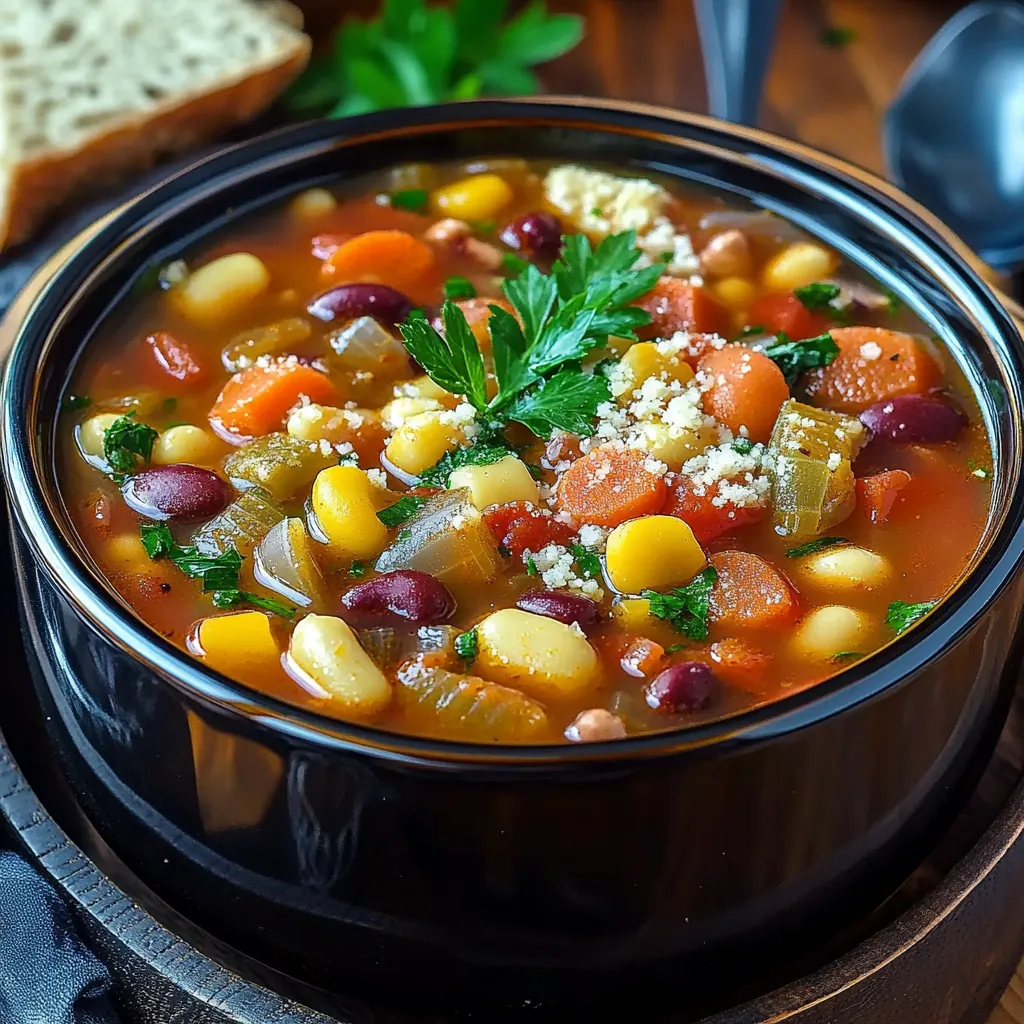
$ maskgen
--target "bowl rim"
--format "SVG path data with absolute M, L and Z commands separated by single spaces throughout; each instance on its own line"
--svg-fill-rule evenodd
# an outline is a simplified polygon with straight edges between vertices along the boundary
M 31 394 L 33 412 L 41 369 L 61 317 L 89 288 L 81 282 L 70 301 L 52 310 L 56 285 L 73 273 L 94 275 L 102 262 L 112 258 L 130 224 L 137 235 L 152 230 L 153 224 L 228 184 L 281 164 L 298 163 L 327 147 L 341 149 L 383 138 L 485 127 L 524 121 L 614 133 L 658 136 L 686 149 L 716 149 L 713 142 L 684 135 L 686 130 L 714 139 L 731 138 L 752 148 L 745 157 L 728 151 L 734 163 L 760 151 L 796 165 L 774 173 L 792 182 L 797 174 L 851 194 L 850 206 L 878 215 L 894 231 L 914 231 L 918 246 L 945 275 L 964 284 L 974 311 L 989 327 L 981 332 L 990 345 L 999 342 L 995 356 L 1008 397 L 1011 449 L 1024 447 L 1024 342 L 1010 311 L 1016 308 L 984 283 L 985 266 L 946 226 L 884 180 L 842 160 L 760 130 L 726 123 L 710 117 L 636 103 L 549 95 L 529 100 L 486 100 L 380 112 L 334 121 L 312 121 L 285 127 L 212 153 L 161 180 L 83 233 L 80 244 L 49 263 L 53 275 L 38 282 L 19 324 L 5 324 L 15 335 L 0 386 L 0 453 L 13 529 L 18 528 L 53 586 L 108 640 L 193 701 L 313 745 L 386 759 L 438 767 L 469 764 L 480 769 L 572 769 L 603 762 L 615 765 L 671 755 L 704 756 L 708 750 L 759 743 L 799 730 L 875 697 L 911 677 L 951 649 L 999 597 L 1024 559 L 1024 497 L 1021 493 L 1019 459 L 1007 459 L 995 477 L 1003 485 L 1000 521 L 963 578 L 921 625 L 833 677 L 790 696 L 707 723 L 596 744 L 492 745 L 411 736 L 327 717 L 260 693 L 204 666 L 135 615 L 90 566 L 46 499 L 46 469 L 39 467 L 31 416 L 23 415 L 23 395 Z

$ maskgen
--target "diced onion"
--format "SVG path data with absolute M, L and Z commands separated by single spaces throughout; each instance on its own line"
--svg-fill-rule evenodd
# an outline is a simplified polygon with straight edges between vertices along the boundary
M 329 340 L 332 347 L 339 357 L 339 363 L 347 369 L 373 371 L 379 367 L 383 359 L 405 359 L 405 350 L 401 343 L 384 329 L 375 319 L 369 316 L 363 316 L 355 319 L 345 327 L 331 335 Z

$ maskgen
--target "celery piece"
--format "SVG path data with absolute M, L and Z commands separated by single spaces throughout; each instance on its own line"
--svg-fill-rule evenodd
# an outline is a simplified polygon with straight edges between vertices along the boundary
M 275 501 L 286 501 L 298 494 L 309 490 L 316 476 L 321 470 L 338 464 L 338 454 L 326 443 L 323 448 L 316 442 L 298 439 L 283 433 L 273 433 L 256 438 L 240 448 L 224 462 L 225 473 L 235 486 L 241 490 L 254 486 L 262 487 Z
M 262 489 L 254 487 L 240 495 L 219 514 L 200 527 L 192 536 L 192 543 L 200 554 L 211 556 L 219 555 L 233 547 L 242 555 L 248 557 L 273 526 L 284 518 L 284 509 Z
M 402 569 L 411 569 L 430 573 L 447 585 L 479 584 L 494 579 L 501 569 L 501 560 L 493 537 L 478 511 L 469 499 L 469 489 L 463 488 L 443 492 L 435 496 L 413 517 L 405 523 L 395 542 L 379 556 L 375 567 L 379 573 Z
M 850 416 L 809 406 L 791 399 L 782 406 L 769 445 L 770 464 L 773 478 L 772 496 L 775 525 L 791 537 L 801 538 L 819 535 L 847 518 L 855 506 L 855 483 L 852 462 L 867 439 L 867 433 L 860 421 Z

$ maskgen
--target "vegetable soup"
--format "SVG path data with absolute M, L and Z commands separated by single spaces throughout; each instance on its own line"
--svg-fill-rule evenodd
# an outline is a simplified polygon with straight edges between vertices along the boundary
M 131 609 L 194 658 L 252 688 L 331 717 L 424 736 L 483 743 L 590 742 L 685 726 L 779 699 L 838 674 L 923 618 L 962 578 L 982 535 L 990 497 L 991 454 L 978 406 L 956 364 L 898 301 L 778 216 L 732 206 L 713 194 L 600 169 L 496 159 L 455 166 L 406 165 L 337 192 L 317 188 L 142 277 L 134 294 L 84 349 L 65 396 L 59 435 L 64 498 L 89 552 Z

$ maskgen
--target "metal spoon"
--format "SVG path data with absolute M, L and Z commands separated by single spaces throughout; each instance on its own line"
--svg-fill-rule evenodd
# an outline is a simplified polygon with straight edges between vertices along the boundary
M 1003 271 L 1024 262 L 1024 7 L 1007 0 L 984 0 L 957 13 L 941 28 L 915 60 L 884 120 L 884 142 L 888 172 L 893 181 L 947 223 L 992 266 Z
M 782 0 L 693 0 L 704 60 L 709 109 L 712 115 L 735 123 L 752 125 L 756 123 L 761 93 L 771 54 Z

